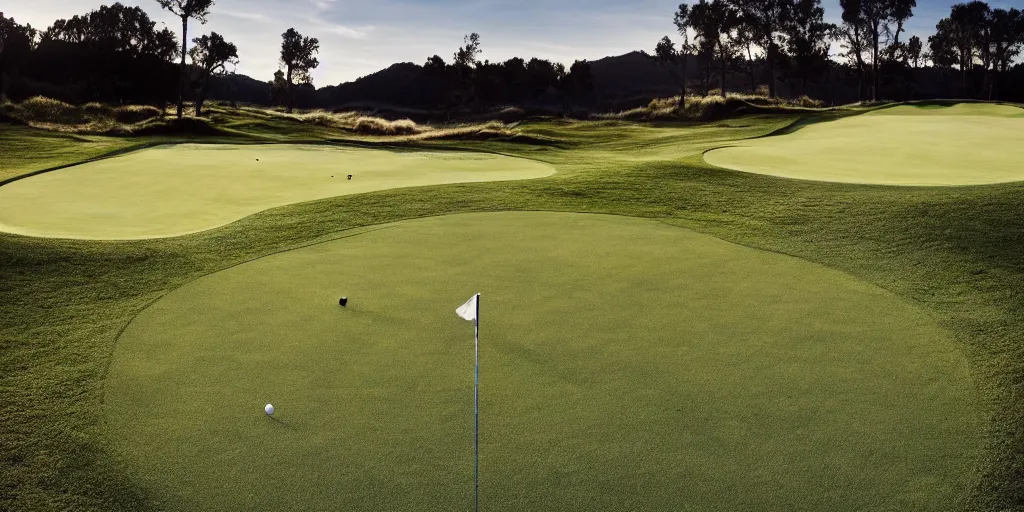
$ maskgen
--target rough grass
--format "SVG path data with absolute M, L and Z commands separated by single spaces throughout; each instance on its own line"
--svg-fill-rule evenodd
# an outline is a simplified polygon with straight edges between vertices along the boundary
M 50 240 L 0 235 L 0 418 L 0 510 L 119 510 L 159 508 L 159 504 L 124 473 L 102 440 L 102 383 L 118 333 L 145 305 L 194 278 L 257 257 L 330 237 L 342 230 L 405 219 L 458 212 L 506 210 L 547 210 L 606 213 L 659 219 L 745 245 L 785 253 L 841 270 L 917 303 L 951 334 L 967 356 L 981 405 L 988 413 L 984 460 L 970 472 L 980 484 L 949 509 L 1024 510 L 1024 296 L 1019 289 L 1024 275 L 1024 183 L 948 188 L 879 187 L 797 181 L 711 169 L 699 153 L 725 142 L 772 133 L 793 122 L 794 114 L 735 118 L 690 128 L 650 126 L 620 121 L 531 123 L 517 128 L 525 134 L 571 141 L 571 149 L 486 142 L 454 142 L 544 160 L 558 166 L 559 174 L 544 180 L 397 190 L 324 200 L 267 211 L 214 231 L 174 239 L 110 243 Z M 98 149 L 73 138 L 19 127 L 0 127 L 0 135 L 11 130 L 0 157 L 9 176 L 58 162 L 71 163 Z M 252 126 L 254 137 L 331 136 L 332 132 L 236 119 L 231 129 Z M 35 161 L 35 147 L 47 145 L 46 164 Z
M 2 106 L 4 114 L 21 122 L 37 128 L 68 133 L 123 135 L 128 135 L 143 131 L 160 122 L 161 111 L 155 107 L 139 105 L 114 106 L 98 103 L 89 103 L 79 106 L 73 105 L 54 99 L 42 97 L 34 97 L 19 103 L 8 103 Z
M 476 123 L 463 123 L 447 125 L 433 125 L 419 124 L 409 119 L 390 120 L 356 111 L 334 112 L 323 110 L 313 110 L 290 114 L 272 109 L 261 109 L 247 106 L 246 111 L 255 115 L 296 121 L 300 123 L 317 125 L 362 135 L 397 136 L 403 140 L 429 140 L 433 139 L 452 140 L 484 140 L 494 138 L 507 138 L 515 136 L 518 132 L 500 121 L 495 120 Z M 507 109 L 502 111 L 507 115 L 515 115 L 516 111 Z
M 724 99 L 713 91 L 707 96 L 687 96 L 684 108 L 679 108 L 679 96 L 653 99 L 648 105 L 615 113 L 595 114 L 591 117 L 595 119 L 612 119 L 642 121 L 671 120 L 710 121 L 752 110 L 748 107 L 769 107 L 777 109 L 799 108 L 804 109 L 816 109 L 824 106 L 823 102 L 804 96 L 795 99 L 783 98 L 770 98 L 766 96 L 730 93 Z

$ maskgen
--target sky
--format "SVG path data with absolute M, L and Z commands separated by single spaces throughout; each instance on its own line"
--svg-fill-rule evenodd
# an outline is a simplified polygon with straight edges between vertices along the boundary
M 189 37 L 216 31 L 238 46 L 240 61 L 236 72 L 261 80 L 269 80 L 277 68 L 281 34 L 290 27 L 321 41 L 320 65 L 312 74 L 316 86 L 335 85 L 364 76 L 399 62 L 423 63 L 434 53 L 449 61 L 467 33 L 480 33 L 484 59 L 500 62 L 512 57 L 537 57 L 570 64 L 577 59 L 593 60 L 641 49 L 651 51 L 662 35 L 675 36 L 672 17 L 680 0 L 216 0 L 206 25 L 190 22 Z M 1 8 L 8 17 L 44 30 L 56 19 L 84 14 L 107 2 L 100 0 L 16 0 Z M 926 40 L 939 19 L 948 15 L 953 0 L 920 0 L 906 29 Z M 162 10 L 156 0 L 122 0 L 123 4 L 140 6 L 159 24 L 164 23 L 180 35 L 180 20 Z M 822 0 L 827 21 L 840 22 L 839 0 Z M 1024 0 L 987 0 L 992 7 L 1024 9 Z

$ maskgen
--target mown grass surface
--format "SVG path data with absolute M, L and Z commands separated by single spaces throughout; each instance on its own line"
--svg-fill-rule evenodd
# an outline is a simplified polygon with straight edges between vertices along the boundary
M 1024 139 L 1020 135 L 1024 129 L 1024 108 L 992 104 L 958 104 L 950 106 L 928 105 L 899 105 L 825 123 L 816 123 L 787 134 L 739 142 L 708 152 L 704 158 L 710 164 L 725 168 L 792 178 L 857 183 L 904 185 L 976 185 L 1024 180 Z
M 378 510 L 458 510 L 472 507 L 472 327 L 451 313 L 473 291 L 482 291 L 482 504 L 496 510 L 938 509 L 955 502 L 972 486 L 979 439 L 977 405 L 964 356 L 928 315 L 885 291 L 806 261 L 747 248 L 658 222 L 615 216 L 530 212 L 441 216 L 373 227 L 331 242 L 274 255 L 199 279 L 170 293 L 136 318 L 120 338 L 106 381 L 104 394 L 110 440 L 132 473 L 170 510 L 313 509 Z M 262 414 L 267 401 L 277 406 L 273 422 Z M 342 293 L 352 301 L 344 310 L 336 302 Z
M 562 136 L 566 149 L 485 142 L 472 145 L 545 160 L 556 166 L 560 173 L 540 180 L 403 189 L 323 200 L 270 210 L 212 231 L 172 239 L 126 242 L 59 241 L 0 235 L 0 322 L 4 348 L 0 352 L 1 438 L 0 509 L 148 509 L 155 499 L 117 467 L 102 436 L 101 407 L 103 380 L 119 331 L 150 302 L 197 277 L 252 258 L 328 238 L 343 230 L 411 218 L 457 212 L 511 210 L 548 210 L 607 213 L 656 218 L 742 244 L 789 254 L 842 270 L 917 303 L 953 336 L 968 358 L 980 405 L 987 414 L 983 459 L 972 472 L 979 484 L 963 497 L 963 509 L 1024 509 L 1024 312 L 1024 215 L 1024 186 L 1018 183 L 977 187 L 939 188 L 878 187 L 797 181 L 713 169 L 703 163 L 700 152 L 723 141 L 767 134 L 786 126 L 793 117 L 753 117 L 702 126 L 640 126 L 627 123 L 543 123 L 523 126 L 523 132 Z M 27 151 L 39 133 L 13 129 Z
M 24 179 L 0 188 L 0 231 L 44 237 L 95 239 L 126 239 L 174 236 L 213 228 L 262 210 L 291 203 L 393 188 L 464 182 L 538 178 L 554 173 L 553 167 L 536 161 L 480 152 L 444 151 L 399 151 L 323 145 L 272 145 L 180 144 L 149 148 Z

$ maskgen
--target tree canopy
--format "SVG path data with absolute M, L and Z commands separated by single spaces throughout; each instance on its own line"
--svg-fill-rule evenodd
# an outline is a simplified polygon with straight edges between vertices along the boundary
M 292 111 L 294 107 L 294 83 L 313 83 L 309 72 L 319 66 L 317 56 L 320 46 L 319 39 L 303 36 L 293 28 L 289 28 L 282 36 L 282 42 L 280 56 L 281 64 L 286 68 L 286 79 L 288 86 L 288 112 Z

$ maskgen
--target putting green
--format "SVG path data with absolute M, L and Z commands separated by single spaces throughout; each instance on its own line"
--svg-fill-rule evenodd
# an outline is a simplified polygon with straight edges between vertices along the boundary
M 790 178 L 853 183 L 902 185 L 976 185 L 1024 180 L 1024 109 L 995 104 L 958 104 L 953 106 L 900 106 L 873 111 L 866 114 L 805 126 L 789 134 L 742 141 L 705 153 L 705 161 L 717 167 Z
M 453 310 L 475 292 L 481 291 L 481 507 L 491 510 L 823 510 L 846 509 L 932 510 L 948 508 L 974 484 L 980 421 L 964 356 L 926 314 L 882 290 L 803 260 L 751 249 L 653 221 L 596 215 L 544 213 L 498 213 L 446 216 L 379 226 L 335 241 L 274 255 L 198 279 L 166 295 L 139 315 L 120 337 L 105 384 L 105 418 L 111 448 L 134 479 L 166 508 L 176 510 L 466 510 L 473 505 L 473 327 Z M 267 401 L 278 407 L 273 421 L 262 413 Z M 340 294 L 351 298 L 347 309 L 336 304 Z
M 175 236 L 214 228 L 269 208 L 298 202 L 394 188 L 441 184 L 538 178 L 554 173 L 552 166 L 531 160 L 484 153 L 443 151 L 394 151 L 309 145 L 211 145 L 183 144 L 152 148 L 23 179 L 0 187 L 0 231 L 36 236 L 89 239 L 131 239 Z

